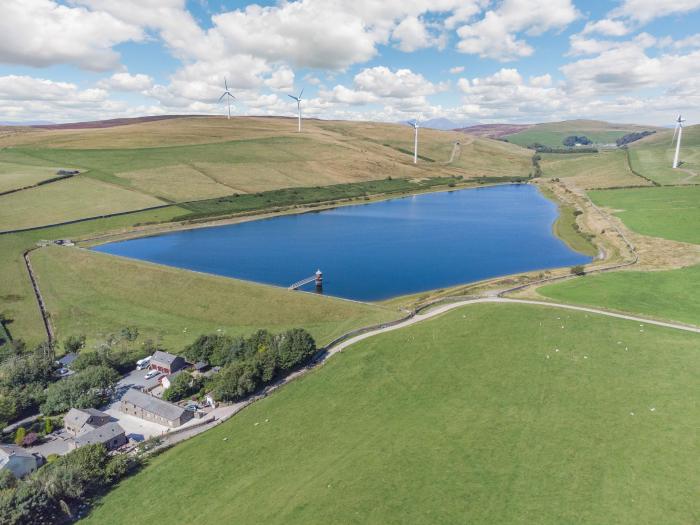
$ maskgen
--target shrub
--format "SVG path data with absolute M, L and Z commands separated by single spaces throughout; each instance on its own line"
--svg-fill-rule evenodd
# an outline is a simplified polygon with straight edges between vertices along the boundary
M 25 427 L 21 426 L 15 431 L 14 441 L 16 445 L 21 446 L 23 443 L 26 436 L 26 432 Z
M 584 275 L 585 273 L 585 269 L 583 265 L 575 265 L 570 269 L 570 273 L 573 275 Z

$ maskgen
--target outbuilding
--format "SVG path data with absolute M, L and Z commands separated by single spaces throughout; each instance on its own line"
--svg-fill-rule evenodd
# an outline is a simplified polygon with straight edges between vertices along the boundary
M 0 472 L 7 471 L 11 472 L 15 477 L 20 478 L 36 470 L 43 462 L 43 458 L 36 454 L 31 453 L 18 446 L 12 445 L 0 445 Z
M 123 413 L 127 414 L 173 428 L 178 427 L 193 418 L 192 412 L 171 403 L 162 400 L 136 389 L 132 388 L 125 393 L 121 400 L 120 409 Z
M 68 413 L 64 416 L 64 426 L 66 430 L 74 436 L 90 431 L 111 421 L 111 417 L 105 413 L 93 408 L 81 409 L 71 408 Z
M 87 445 L 100 444 L 104 445 L 107 450 L 114 450 L 128 443 L 128 439 L 123 428 L 116 422 L 111 422 L 76 437 L 74 441 L 74 448 L 78 448 Z
M 169 375 L 185 367 L 187 363 L 181 356 L 177 356 L 164 351 L 156 351 L 152 356 L 149 367 L 152 370 L 156 370 Z

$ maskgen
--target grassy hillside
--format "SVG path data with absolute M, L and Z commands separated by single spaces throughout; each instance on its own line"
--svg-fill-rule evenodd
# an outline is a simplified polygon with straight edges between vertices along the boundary
M 332 358 L 327 364 L 215 428 L 156 457 L 143 471 L 124 481 L 99 504 L 85 522 L 104 525 L 141 522 L 306 524 L 311 523 L 489 523 L 587 524 L 692 523 L 700 512 L 696 491 L 700 478 L 697 463 L 700 447 L 694 431 L 700 424 L 697 400 L 698 336 L 621 320 L 548 308 L 507 305 L 483 305 L 464 308 L 431 321 L 364 341 Z
M 540 162 L 544 177 L 553 178 L 566 178 L 580 187 L 585 189 L 627 186 L 651 186 L 650 182 L 632 173 L 628 165 L 625 152 L 621 150 L 613 150 L 609 151 L 603 151 L 596 154 L 541 154 L 542 158 Z
M 688 323 L 700 326 L 700 297 L 693 283 L 700 283 L 700 265 L 688 268 L 668 271 L 650 272 L 621 272 L 591 275 L 561 283 L 538 288 L 538 293 L 554 300 L 592 306 L 596 306 Z
M 679 169 L 673 169 L 672 165 L 675 152 L 675 142 L 672 142 L 673 130 L 666 130 L 634 143 L 630 147 L 630 160 L 634 170 L 651 179 L 661 184 L 700 184 L 700 125 L 684 127 L 682 139 L 681 150 L 679 158 L 682 163 Z
M 560 122 L 537 124 L 523 131 L 505 136 L 508 141 L 525 147 L 534 143 L 538 143 L 553 147 L 563 147 L 562 141 L 567 137 L 573 135 L 584 135 L 597 144 L 604 144 L 613 143 L 619 138 L 633 131 L 652 130 L 656 128 L 625 124 L 615 124 L 601 121 L 585 120 L 572 120 Z
M 145 337 L 159 340 L 170 349 L 177 351 L 200 335 L 222 330 L 229 334 L 248 334 L 262 327 L 275 331 L 296 327 L 307 328 L 321 345 L 351 329 L 378 323 L 399 317 L 399 312 L 375 306 L 203 274 L 114 257 L 86 250 L 54 247 L 33 252 L 32 263 L 40 278 L 40 285 L 59 339 L 75 334 L 86 334 L 91 343 L 109 333 L 118 332 L 123 326 L 136 326 Z
M 23 180 L 35 180 L 37 173 L 57 166 L 78 168 L 84 173 L 67 183 L 50 184 L 31 196 L 0 197 L 0 208 L 13 208 L 0 217 L 0 229 L 30 225 L 44 225 L 52 222 L 90 216 L 102 205 L 92 193 L 96 183 L 113 210 L 127 210 L 165 202 L 179 202 L 294 187 L 308 187 L 394 178 L 420 178 L 459 174 L 465 178 L 492 176 L 527 176 L 530 170 L 530 153 L 512 145 L 451 132 L 421 129 L 421 161 L 417 166 L 412 163 L 413 130 L 401 125 L 308 120 L 302 133 L 296 133 L 294 123 L 288 118 L 222 118 L 184 117 L 101 129 L 30 130 L 0 137 L 0 185 L 12 186 Z M 454 161 L 448 165 L 456 140 L 463 145 Z M 29 201 L 38 206 L 30 218 L 23 210 Z M 49 204 L 56 201 L 67 204 L 49 212 Z
M 691 186 L 687 187 L 656 187 L 633 189 L 620 189 L 593 191 L 589 192 L 591 198 L 598 205 L 612 209 L 616 215 L 622 219 L 628 227 L 642 234 L 693 243 L 700 244 L 700 186 Z

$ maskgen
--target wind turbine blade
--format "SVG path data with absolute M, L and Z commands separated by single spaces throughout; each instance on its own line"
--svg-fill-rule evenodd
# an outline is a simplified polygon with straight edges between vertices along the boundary
M 225 87 L 226 91 L 228 91 L 227 80 L 225 76 Z
M 671 143 L 672 145 L 674 141 L 679 127 L 679 125 L 677 124 L 674 129 L 674 132 L 672 138 Z
M 219 97 L 218 102 L 221 102 L 225 96 L 227 94 L 225 93 L 223 94 Z
M 297 101 L 299 100 L 298 98 L 292 95 L 287 94 L 289 95 L 287 96 Z
M 298 97 L 298 99 L 301 99 L 302 95 L 304 91 L 304 87 L 303 87 Z

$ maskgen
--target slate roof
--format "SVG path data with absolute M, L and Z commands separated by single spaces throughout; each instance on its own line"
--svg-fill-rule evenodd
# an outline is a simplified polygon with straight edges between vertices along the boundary
M 21 447 L 14 445 L 0 445 L 0 464 L 4 464 L 6 459 L 13 455 L 21 457 L 35 458 L 35 456 L 31 453 Z
M 173 363 L 179 356 L 174 355 L 167 352 L 160 351 L 156 351 L 152 357 L 151 362 L 158 361 L 156 362 L 164 363 L 168 365 L 172 365 Z
M 78 355 L 74 353 L 68 353 L 58 360 L 58 362 L 61 366 L 65 368 L 69 368 L 70 364 L 78 357 Z
M 75 438 L 75 442 L 78 447 L 93 444 L 103 444 L 107 443 L 116 437 L 125 433 L 124 429 L 116 422 L 111 422 L 104 425 L 79 436 Z
M 132 388 L 127 391 L 122 398 L 122 401 L 126 401 L 146 411 L 164 418 L 167 420 L 175 420 L 181 417 L 185 410 L 180 407 L 157 398 Z
M 90 418 L 91 416 L 100 417 L 109 417 L 109 415 L 93 408 L 81 409 L 71 408 L 68 413 L 64 417 L 64 422 L 73 424 L 80 427 L 84 426 Z

